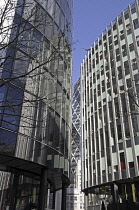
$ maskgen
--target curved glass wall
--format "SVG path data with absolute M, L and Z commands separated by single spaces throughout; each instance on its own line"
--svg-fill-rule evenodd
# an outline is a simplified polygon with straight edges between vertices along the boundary
M 67 210 L 78 209 L 84 209 L 84 195 L 81 191 L 81 135 L 80 130 L 81 126 L 80 119 L 80 114 L 81 108 L 80 103 L 81 97 L 80 99 L 81 94 L 80 83 L 80 77 L 77 82 L 75 84 L 73 89 L 72 100 L 72 132 L 71 151 L 71 175 L 70 180 L 71 182 L 67 190 L 66 208 Z
M 22 0 L 17 2 L 16 6 L 12 6 L 13 12 L 11 16 L 13 19 L 12 25 L 9 29 L 10 34 L 7 47 L 5 47 L 6 57 L 2 67 L 0 98 L 1 102 L 0 115 L 0 133 L 1 137 L 0 148 L 0 153 L 13 156 L 38 163 L 52 169 L 57 169 L 61 173 L 69 177 L 70 146 L 71 126 L 71 82 L 72 62 L 71 57 L 73 21 L 72 20 L 72 14 L 73 4 L 72 0 L 65 1 L 65 0 L 58 1 L 44 0 Z
M 78 159 L 82 158 L 81 157 L 80 150 L 81 145 L 80 138 L 80 106 L 80 78 L 76 83 L 74 87 L 74 89 L 72 99 L 72 135 L 71 150 L 71 173 L 74 174 L 76 173 L 76 168 L 78 163 Z
M 139 56 L 139 5 L 137 0 L 124 11 L 110 24 L 93 45 L 85 58 L 81 66 L 82 98 L 82 168 L 83 175 L 82 180 L 82 188 L 87 193 L 91 193 L 91 187 L 99 186 L 113 182 L 118 183 L 119 180 L 133 179 L 139 176 L 138 162 L 139 160 L 139 152 L 138 147 L 139 143 L 138 132 L 139 134 L 138 107 L 138 88 L 139 68 L 139 64 L 138 60 Z M 89 205 L 92 206 L 91 202 Z

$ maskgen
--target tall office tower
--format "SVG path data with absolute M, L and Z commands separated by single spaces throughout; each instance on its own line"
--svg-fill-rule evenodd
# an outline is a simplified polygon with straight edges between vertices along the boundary
M 132 5 L 129 5 L 127 9 L 122 12 L 102 33 L 94 44 L 90 49 L 81 66 L 81 84 L 82 106 L 82 170 L 83 174 L 82 181 L 82 188 L 88 199 L 88 209 L 100 209 L 101 205 L 103 210 L 105 205 L 109 209 L 137 209 L 139 198 L 139 114 L 139 32 L 139 1 L 135 1 Z
M 0 82 L 0 172 L 0 209 L 8 209 L 12 210 L 19 209 L 33 209 L 43 210 L 47 208 L 58 209 L 66 209 L 66 189 L 70 182 L 69 176 L 71 125 L 71 88 L 72 66 L 72 56 L 71 52 L 72 48 L 72 33 L 73 23 L 72 19 L 73 11 L 73 1 L 71 0 L 14 0 L 0 0 L 0 7 Z M 49 201 L 50 196 L 52 201 L 50 206 Z
M 67 190 L 67 210 L 75 210 L 84 209 L 84 195 L 81 191 L 81 136 L 80 129 L 81 127 L 80 120 L 80 80 L 79 78 L 74 87 L 72 99 L 72 133 L 71 152 L 71 183 L 68 189 Z

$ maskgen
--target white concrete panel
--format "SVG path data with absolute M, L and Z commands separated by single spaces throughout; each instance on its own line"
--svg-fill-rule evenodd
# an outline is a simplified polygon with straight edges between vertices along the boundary
M 127 156 L 127 160 L 128 162 L 132 162 L 133 161 L 133 157 L 132 148 L 126 148 Z

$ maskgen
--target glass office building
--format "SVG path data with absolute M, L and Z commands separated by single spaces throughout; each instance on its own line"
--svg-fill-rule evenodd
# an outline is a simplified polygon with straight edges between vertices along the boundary
M 73 91 L 72 100 L 72 132 L 71 151 L 71 183 L 67 190 L 67 202 L 66 204 L 67 208 L 65 209 L 70 210 L 75 210 L 84 209 L 84 195 L 81 191 L 81 122 L 80 124 L 81 116 L 80 118 L 81 114 L 80 115 L 81 109 L 80 102 L 81 98 L 81 94 L 80 77 L 76 83 L 75 83 Z
M 81 152 L 80 147 L 81 149 L 81 144 L 80 140 L 81 136 L 80 129 L 81 129 L 80 118 L 80 86 L 80 79 L 79 79 L 74 86 L 73 94 L 72 99 L 72 141 L 71 146 L 72 144 L 71 160 L 72 166 L 71 170 L 72 174 L 75 174 L 76 172 L 76 168 L 78 160 L 79 159 L 81 158 Z
M 59 209 L 65 209 L 66 201 L 65 191 L 70 182 L 69 177 L 70 173 L 69 168 L 70 159 L 71 119 L 71 90 L 72 68 L 72 53 L 73 7 L 73 0 L 18 0 L 16 1 L 2 1 L 0 5 L 1 28 L 0 31 L 0 49 L 1 55 L 0 75 L 1 79 L 0 86 L 0 170 L 2 171 L 0 175 L 1 182 L 0 187 L 0 201 L 1 209 L 5 209 L 9 207 L 11 209 L 25 209 L 29 206 L 36 209 L 43 209 L 49 206 L 49 194 L 53 193 L 53 200 L 51 208 L 57 208 L 55 203 L 57 190 L 62 189 L 61 202 L 59 202 Z
M 87 197 L 88 201 L 87 203 L 88 209 L 98 209 L 103 205 L 107 206 L 107 209 L 137 209 L 139 198 L 139 120 L 139 34 L 139 1 L 135 1 L 132 5 L 129 5 L 127 9 L 122 12 L 102 33 L 90 49 L 85 57 L 81 66 L 82 121 L 82 189 Z

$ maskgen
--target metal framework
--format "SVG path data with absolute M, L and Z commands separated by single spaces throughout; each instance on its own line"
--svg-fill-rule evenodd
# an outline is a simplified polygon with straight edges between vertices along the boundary
M 73 210 L 80 209 L 84 209 L 84 195 L 81 191 L 81 131 L 80 133 L 81 126 L 80 119 L 81 121 L 80 113 L 81 105 L 80 107 L 81 92 L 80 87 L 81 89 L 80 82 L 80 77 L 74 86 L 72 98 L 72 132 L 71 151 L 71 183 L 68 189 L 67 190 L 67 210 L 70 210 L 75 209 Z

